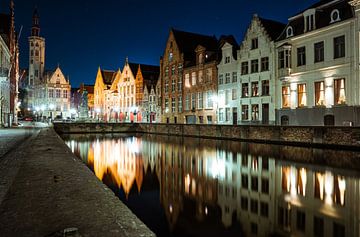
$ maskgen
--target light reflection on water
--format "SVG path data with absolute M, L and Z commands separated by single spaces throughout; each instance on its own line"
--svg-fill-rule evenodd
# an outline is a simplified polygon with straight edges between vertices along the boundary
M 301 236 L 359 236 L 359 201 L 360 189 L 358 171 L 360 167 L 359 154 L 352 152 L 325 150 L 209 140 L 146 135 L 142 136 L 100 135 L 73 135 L 63 137 L 66 143 L 74 153 L 78 156 L 93 170 L 97 177 L 113 189 L 124 203 L 159 236 L 274 236 L 274 234 Z

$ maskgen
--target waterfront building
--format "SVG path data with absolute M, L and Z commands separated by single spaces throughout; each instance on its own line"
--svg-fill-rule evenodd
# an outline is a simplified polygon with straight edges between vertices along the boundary
M 79 95 L 80 93 L 81 97 L 86 90 L 87 96 L 87 101 L 88 113 L 88 117 L 93 118 L 94 118 L 94 112 L 95 114 L 94 107 L 94 85 L 87 85 L 83 83 L 81 83 L 79 91 Z
M 45 70 L 45 38 L 40 36 L 40 22 L 39 24 L 40 17 L 36 9 L 33 14 L 31 33 L 29 40 L 29 64 L 28 73 L 27 94 L 28 98 L 27 100 L 29 108 L 38 119 L 42 119 L 59 117 L 64 118 L 71 117 L 70 107 L 71 101 L 71 87 L 69 79 L 65 77 L 59 65 L 55 70 Z
M 118 119 L 120 105 L 119 103 L 118 90 L 117 86 L 119 81 L 121 77 L 121 72 L 119 68 L 117 71 L 103 70 L 99 67 L 96 78 L 94 86 L 94 118 L 99 120 L 106 121 L 114 120 Z
M 218 120 L 217 118 L 218 124 L 238 124 L 239 117 L 238 114 L 238 105 L 240 93 L 240 85 L 238 82 L 239 73 L 238 72 L 238 64 L 237 57 L 239 47 L 236 40 L 233 36 L 223 36 L 220 40 L 221 54 L 221 58 L 217 67 L 218 69 L 218 92 L 217 96 Z
M 182 123 L 186 122 L 185 117 L 183 113 L 184 109 L 184 82 L 185 80 L 183 71 L 185 67 L 190 67 L 194 66 L 191 72 L 194 76 L 194 83 L 197 83 L 198 71 L 201 68 L 196 66 L 199 58 L 195 57 L 197 53 L 203 57 L 201 62 L 205 63 L 205 51 L 209 49 L 209 55 L 213 56 L 214 52 L 217 48 L 217 41 L 215 37 L 171 29 L 169 34 L 164 53 L 160 61 L 161 98 L 162 122 L 171 123 Z M 216 90 L 216 85 L 209 82 L 209 91 Z M 212 82 L 216 80 L 216 74 L 211 75 Z M 206 72 L 202 72 L 202 78 L 205 78 Z M 193 111 L 193 108 L 189 107 L 189 111 Z M 194 108 L 196 113 L 196 107 L 194 102 Z M 213 70 L 217 70 L 214 66 Z M 198 116 L 206 116 L 204 114 Z M 193 94 L 195 95 L 195 90 Z
M 360 104 L 359 54 L 360 41 L 359 36 L 359 25 L 360 1 L 335 0 L 333 1 L 320 1 L 288 19 L 288 23 L 282 34 L 280 35 L 276 44 L 277 50 L 277 68 L 276 81 L 278 81 L 277 91 L 278 95 L 276 116 L 278 124 L 288 125 L 337 125 L 344 126 L 359 125 Z
M 189 51 L 189 54 L 192 53 L 184 65 L 183 73 L 184 83 L 182 101 L 183 99 L 182 107 L 183 111 L 182 116 L 186 124 L 211 124 L 216 123 L 216 103 L 214 103 L 214 99 L 217 93 L 217 79 L 218 49 L 218 40 L 214 37 L 195 36 L 200 37 L 199 38 L 193 52 Z M 185 45 L 189 44 L 188 40 L 191 40 L 194 36 L 186 33 L 179 45 Z M 176 110 L 176 97 L 171 98 L 170 112 L 174 113 Z M 171 90 L 173 93 L 176 88 L 174 83 L 172 81 Z M 173 74 L 172 69 L 171 67 L 171 74 Z
M 0 13 L 0 52 L 2 53 L 0 56 L 0 120 L 0 126 L 6 125 L 10 126 L 13 124 L 17 124 L 18 96 L 19 67 L 19 52 L 18 41 L 16 36 L 15 27 L 15 23 L 14 4 L 13 0 L 10 0 L 10 14 Z
M 241 111 L 241 117 L 239 118 L 242 124 L 245 123 L 275 124 L 275 103 L 276 97 L 275 90 L 275 86 L 277 82 L 275 78 L 275 46 L 274 42 L 286 26 L 281 23 L 267 19 L 261 18 L 255 14 L 252 19 L 242 43 L 241 42 L 238 58 L 238 68 L 239 76 L 238 85 L 239 92 L 237 97 L 233 95 L 235 88 L 231 93 L 232 99 L 237 98 L 239 107 L 236 111 Z M 233 116 L 235 111 L 229 112 L 231 108 L 227 108 L 224 112 L 225 121 L 228 121 L 232 114 Z M 230 92 L 228 89 L 225 94 L 225 101 L 230 99 Z M 229 74 L 224 76 L 224 84 L 228 81 Z

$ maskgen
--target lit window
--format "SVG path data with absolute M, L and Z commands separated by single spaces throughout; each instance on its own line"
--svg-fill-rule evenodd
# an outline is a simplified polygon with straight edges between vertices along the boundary
M 198 92 L 198 109 L 202 109 L 203 107 L 203 93 L 202 92 Z
M 185 87 L 189 88 L 190 86 L 190 76 L 187 72 L 187 74 L 185 74 Z
M 298 105 L 299 107 L 303 107 L 307 105 L 306 90 L 306 84 L 300 84 L 297 86 L 298 94 Z
M 192 86 L 196 85 L 196 72 L 192 72 L 191 77 Z
M 334 94 L 335 104 L 344 104 L 346 103 L 345 88 L 345 79 L 335 79 L 334 82 Z
M 244 98 L 249 96 L 249 88 L 248 83 L 242 83 L 242 97 Z
M 285 108 L 289 108 L 290 106 L 290 86 L 283 86 L 282 89 L 282 107 Z
M 247 105 L 242 105 L 242 120 L 248 120 L 249 118 L 249 106 Z
M 251 83 L 252 91 L 252 97 L 256 97 L 259 96 L 259 91 L 258 82 L 253 82 Z
M 251 60 L 251 73 L 257 73 L 258 71 L 258 65 L 259 67 L 258 63 L 258 59 L 254 59 L 256 60 Z
M 320 82 L 315 82 L 315 105 L 317 106 L 321 106 L 325 105 L 325 93 L 324 82 L 322 81 Z
M 253 105 L 252 106 L 252 111 L 251 116 L 252 114 L 252 120 L 255 121 L 259 120 L 259 105 L 257 104 Z

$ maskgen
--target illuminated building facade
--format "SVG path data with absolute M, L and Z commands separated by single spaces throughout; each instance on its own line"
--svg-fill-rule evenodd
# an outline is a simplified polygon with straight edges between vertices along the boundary
M 289 18 L 287 26 L 276 43 L 277 51 L 277 72 L 276 79 L 279 83 L 276 89 L 278 93 L 277 108 L 277 124 L 304 125 L 333 125 L 348 126 L 360 124 L 359 115 L 360 93 L 358 89 L 360 84 L 358 68 L 359 62 L 359 51 L 354 49 L 359 49 L 359 1 L 336 0 L 334 1 L 322 1 Z
M 6 43 L 1 35 L 0 36 L 0 127 L 9 125 L 10 105 L 10 77 L 9 79 L 10 63 L 11 65 L 10 58 L 11 58 L 9 49 Z

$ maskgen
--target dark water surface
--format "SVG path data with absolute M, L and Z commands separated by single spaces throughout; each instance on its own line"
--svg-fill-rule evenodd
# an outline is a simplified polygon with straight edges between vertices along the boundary
M 102 135 L 68 135 L 62 137 L 73 152 L 86 163 L 96 176 L 112 189 L 121 200 L 158 236 L 218 236 L 222 237 L 243 236 L 312 236 L 322 237 L 341 236 L 358 237 L 360 225 L 360 152 L 352 152 L 247 143 L 191 138 L 185 138 L 151 135 Z

